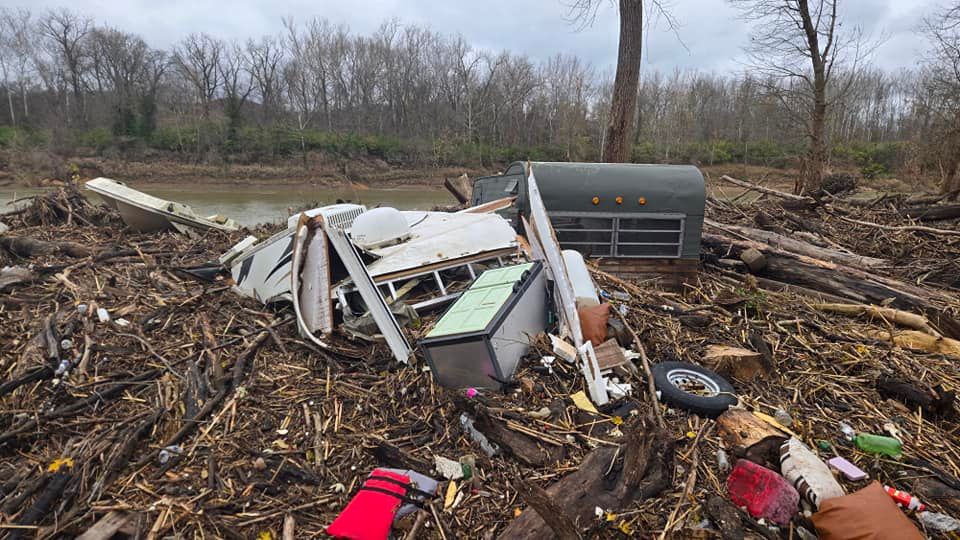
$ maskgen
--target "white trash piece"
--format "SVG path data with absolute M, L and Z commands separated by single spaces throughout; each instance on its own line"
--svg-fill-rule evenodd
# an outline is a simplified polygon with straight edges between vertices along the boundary
M 98 317 L 99 322 L 104 323 L 108 322 L 111 320 L 110 316 L 108 312 L 105 308 L 99 307 L 96 312 Z
M 580 253 L 574 250 L 563 250 L 562 255 L 567 272 L 573 287 L 577 308 L 591 307 L 599 305 L 600 301 L 590 274 L 583 257 Z

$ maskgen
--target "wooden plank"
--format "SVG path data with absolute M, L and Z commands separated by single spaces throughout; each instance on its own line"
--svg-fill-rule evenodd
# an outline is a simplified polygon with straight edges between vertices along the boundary
M 126 512 L 116 511 L 112 511 L 108 513 L 89 529 L 75 540 L 107 540 L 114 536 L 131 518 L 132 514 Z

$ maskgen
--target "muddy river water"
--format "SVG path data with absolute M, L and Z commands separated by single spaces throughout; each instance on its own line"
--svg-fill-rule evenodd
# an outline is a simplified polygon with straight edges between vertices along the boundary
M 307 206 L 315 207 L 333 203 L 340 200 L 362 203 L 370 207 L 380 205 L 391 206 L 401 209 L 416 209 L 425 210 L 437 205 L 447 206 L 456 204 L 455 200 L 442 186 L 398 189 L 379 189 L 319 188 L 304 186 L 215 185 L 211 186 L 130 184 L 132 187 L 161 198 L 188 204 L 200 215 L 221 214 L 232 218 L 242 225 L 251 226 L 260 223 L 285 221 L 291 210 Z M 42 192 L 46 189 L 28 188 L 0 187 L 0 214 L 11 209 L 9 202 Z M 92 199 L 97 200 L 96 194 L 85 192 Z

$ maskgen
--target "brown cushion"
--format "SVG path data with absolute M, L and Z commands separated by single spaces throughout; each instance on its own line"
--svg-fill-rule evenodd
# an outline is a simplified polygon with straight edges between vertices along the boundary
M 594 347 L 597 347 L 607 340 L 607 324 L 609 317 L 610 304 L 606 304 L 579 308 L 578 313 L 579 318 L 584 341 L 590 341 Z
M 924 540 L 923 536 L 912 522 L 884 491 L 880 483 L 875 482 L 852 494 L 823 501 L 818 512 L 813 515 L 812 519 L 821 540 Z

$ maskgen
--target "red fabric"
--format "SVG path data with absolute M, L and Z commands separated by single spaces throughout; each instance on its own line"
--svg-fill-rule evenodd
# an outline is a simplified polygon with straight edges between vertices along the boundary
M 766 519 L 782 525 L 786 525 L 798 510 L 799 494 L 782 476 L 771 470 L 742 458 L 736 463 L 727 480 L 727 487 L 730 499 L 738 506 L 745 507 L 753 517 Z
M 387 540 L 394 517 L 402 502 L 399 497 L 376 491 L 360 489 L 331 525 L 327 527 L 327 533 L 333 537 L 355 540 Z M 390 491 L 402 497 L 407 494 L 403 486 L 382 480 L 368 479 L 362 485 Z M 409 485 L 410 477 L 381 469 L 375 469 L 370 475 L 391 478 Z

